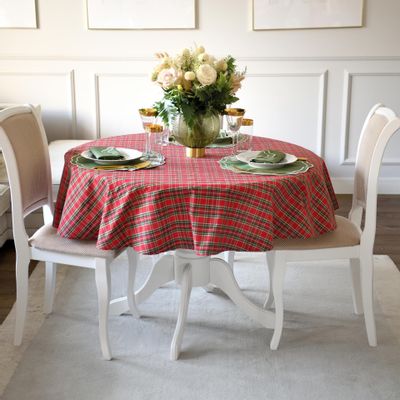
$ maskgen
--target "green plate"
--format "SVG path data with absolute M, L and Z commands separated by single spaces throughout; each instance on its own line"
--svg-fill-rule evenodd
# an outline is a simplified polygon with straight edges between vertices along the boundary
M 90 160 L 85 158 L 78 154 L 71 158 L 71 164 L 75 165 L 81 168 L 88 169 L 97 169 L 102 170 L 102 166 Z M 107 166 L 107 170 L 111 171 L 116 170 L 131 170 L 133 171 L 137 169 L 143 169 L 135 167 L 136 164 L 140 164 L 142 162 L 146 159 L 143 157 L 135 163 L 131 163 L 126 165 L 115 165 L 115 169 L 108 168 Z M 155 167 L 165 164 L 165 158 L 164 156 L 162 162 L 153 162 L 148 166 L 144 169 L 156 168 Z
M 230 157 L 225 157 L 218 161 L 220 165 L 223 169 L 226 169 L 238 173 L 243 173 L 261 175 L 293 175 L 303 173 L 307 171 L 314 166 L 307 161 L 299 160 L 291 164 L 283 166 L 279 168 L 273 169 L 269 168 L 267 169 L 259 168 L 255 168 L 246 163 L 237 160 L 235 156 L 228 156 Z

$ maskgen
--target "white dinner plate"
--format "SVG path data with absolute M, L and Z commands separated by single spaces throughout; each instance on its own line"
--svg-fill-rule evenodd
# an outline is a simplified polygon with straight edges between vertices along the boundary
M 297 157 L 291 154 L 285 153 L 285 158 L 281 162 L 277 163 L 263 163 L 251 162 L 252 159 L 256 158 L 260 151 L 248 151 L 241 153 L 236 156 L 238 160 L 246 163 L 255 168 L 274 169 L 279 168 L 289 164 L 291 164 L 297 161 Z
M 99 165 L 121 165 L 140 159 L 144 153 L 135 149 L 125 148 L 116 147 L 116 150 L 125 158 L 116 160 L 100 160 L 94 157 L 89 149 L 82 152 L 81 156 Z

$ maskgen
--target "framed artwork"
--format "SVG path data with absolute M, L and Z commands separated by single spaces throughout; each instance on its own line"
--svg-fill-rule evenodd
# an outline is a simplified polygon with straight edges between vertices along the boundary
M 36 0 L 0 0 L 0 28 L 37 28 L 36 7 Z
M 87 20 L 89 29 L 196 29 L 196 15 L 195 17 L 196 0 L 87 0 Z
M 363 11 L 363 0 L 253 0 L 253 30 L 305 29 L 318 28 L 362 27 Z

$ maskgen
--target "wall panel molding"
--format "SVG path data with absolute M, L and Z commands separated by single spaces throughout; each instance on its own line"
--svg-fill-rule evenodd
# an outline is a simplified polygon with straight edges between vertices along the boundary
M 326 119 L 327 95 L 327 85 L 328 71 L 326 70 L 321 72 L 293 72 L 271 73 L 250 73 L 246 74 L 246 78 L 271 78 L 275 77 L 282 78 L 305 78 L 314 77 L 318 79 L 318 100 L 317 121 L 316 144 L 316 148 L 319 155 L 323 157 L 325 148 Z
M 365 77 L 400 77 L 400 72 L 381 72 L 377 71 L 369 72 L 358 72 L 345 70 L 344 73 L 343 100 L 341 130 L 341 142 L 340 161 L 341 165 L 355 165 L 355 158 L 349 156 L 350 125 L 351 115 L 351 108 L 352 88 L 353 78 L 358 76 Z M 382 165 L 400 165 L 400 157 L 396 158 L 385 158 L 382 163 Z
M 67 55 L 63 54 L 55 55 L 37 55 L 33 56 L 13 54 L 0 54 L 0 60 L 21 61 L 72 61 L 95 62 L 112 62 L 117 61 L 132 62 L 156 62 L 156 58 L 152 55 L 147 55 L 130 57 L 120 56 L 91 56 Z M 234 58 L 240 62 L 244 61 L 267 62 L 290 62 L 294 61 L 303 62 L 316 62 L 321 61 L 340 62 L 357 61 L 361 62 L 376 61 L 400 61 L 400 56 L 315 56 L 273 57 L 264 57 L 242 56 L 238 56 Z
M 71 119 L 71 134 L 72 138 L 76 138 L 77 128 L 77 111 L 76 98 L 75 75 L 75 70 L 69 70 L 64 72 L 42 71 L 0 71 L 0 76 L 23 76 L 35 78 L 36 77 L 52 77 L 57 76 L 66 78 L 66 84 L 68 88 L 67 95 L 69 98 L 69 103 L 70 107 L 69 111 Z
M 296 121 L 283 121 L 282 125 L 288 137 L 298 141 L 324 157 L 337 190 L 351 193 L 357 130 L 365 107 L 372 101 L 385 101 L 400 113 L 400 98 L 396 98 L 400 82 L 400 57 L 247 57 L 242 55 L 236 58 L 240 66 L 248 65 L 247 76 L 243 86 L 243 97 L 237 93 L 243 104 L 249 103 L 249 116 L 252 111 L 260 127 L 273 127 L 272 134 L 279 138 L 280 119 L 297 111 Z M 0 55 L 0 76 L 4 85 L 0 94 L 0 101 L 7 102 L 7 97 L 23 101 L 24 87 L 13 88 L 21 75 L 21 85 L 38 80 L 27 92 L 28 101 L 34 102 L 34 98 L 43 99 L 46 128 L 51 132 L 51 137 L 88 139 L 129 131 L 138 131 L 140 123 L 139 117 L 131 110 L 141 104 L 150 104 L 149 100 L 156 96 L 162 97 L 162 91 L 150 82 L 148 74 L 157 61 L 154 57 L 115 57 L 31 56 Z M 385 158 L 381 177 L 384 183 L 381 187 L 384 193 L 400 193 L 400 152 L 395 145 L 390 147 L 388 154 Z M 262 95 L 258 89 L 268 90 L 270 83 L 280 96 L 274 104 L 274 92 L 268 92 L 265 102 L 274 109 L 275 114 L 271 119 L 262 109 Z M 287 102 L 283 96 L 294 94 Z M 248 78 L 251 85 L 245 86 Z M 368 95 L 363 103 L 364 94 Z M 371 86 L 375 91 L 368 91 Z M 396 137 L 394 144 L 399 143 Z
M 100 88 L 100 82 L 101 78 L 124 78 L 128 77 L 139 78 L 145 78 L 149 75 L 145 73 L 95 73 L 94 76 L 95 86 L 95 90 L 94 94 L 95 98 L 95 126 L 96 138 L 102 138 L 101 131 L 101 114 L 100 95 L 101 97 Z

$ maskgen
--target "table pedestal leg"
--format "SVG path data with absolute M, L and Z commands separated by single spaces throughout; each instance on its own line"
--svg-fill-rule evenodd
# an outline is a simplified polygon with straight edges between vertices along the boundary
M 181 293 L 180 304 L 177 322 L 175 330 L 171 344 L 170 355 L 170 360 L 177 360 L 179 356 L 184 330 L 189 304 L 192 286 L 192 266 L 188 262 L 184 267 L 181 284 Z
M 231 266 L 222 259 L 205 256 L 197 256 L 192 250 L 176 250 L 174 255 L 166 255 L 162 257 L 157 261 L 143 286 L 135 293 L 136 304 L 139 304 L 145 300 L 159 287 L 173 280 L 181 286 L 181 300 L 179 308 L 177 324 L 171 345 L 170 356 L 172 360 L 178 360 L 181 347 L 192 287 L 205 287 L 208 285 L 213 285 L 219 288 L 226 293 L 237 306 L 247 315 L 258 322 L 266 328 L 274 328 L 275 322 L 275 314 L 271 311 L 258 306 L 253 303 L 243 295 L 235 279 Z M 126 297 L 113 300 L 110 305 L 110 311 L 114 314 L 121 314 L 129 311 L 129 307 Z
M 273 329 L 275 322 L 275 315 L 273 312 L 264 309 L 251 302 L 248 298 L 244 296 L 234 277 L 232 270 L 229 264 L 221 259 L 215 258 L 210 260 L 210 277 L 211 283 L 218 287 L 229 296 L 232 301 L 247 315 L 258 322 L 262 325 L 267 328 Z
M 144 301 L 157 289 L 167 283 L 174 280 L 174 259 L 173 255 L 164 255 L 155 263 L 144 284 L 135 293 L 136 305 Z M 110 303 L 110 315 L 120 315 L 129 311 L 129 306 L 127 297 L 120 297 L 122 298 L 113 299 Z

